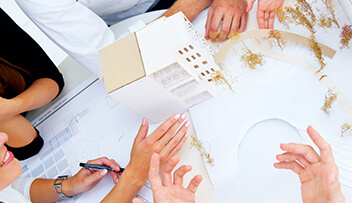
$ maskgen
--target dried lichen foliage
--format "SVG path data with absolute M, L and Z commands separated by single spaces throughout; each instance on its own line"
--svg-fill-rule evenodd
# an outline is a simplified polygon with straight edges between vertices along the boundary
M 277 46 L 283 50 L 284 47 L 286 43 L 286 41 L 282 39 L 282 37 L 280 31 L 276 30 L 271 30 L 269 33 L 269 34 L 268 38 L 271 43 Z
M 341 35 L 340 33 L 341 41 L 340 39 L 341 49 L 344 48 L 350 48 L 349 45 L 350 41 L 352 38 L 352 25 L 344 25 L 342 28 Z
M 225 71 L 221 68 L 220 70 L 216 70 L 211 76 L 213 81 L 216 83 L 214 84 L 221 85 L 226 84 L 230 90 L 234 93 L 236 92 L 232 89 L 232 86 L 229 81 L 229 80 L 226 79 L 226 77 L 223 72 Z
M 312 9 L 310 5 L 305 1 L 303 0 L 299 0 L 298 5 L 293 8 L 294 7 L 285 7 L 279 10 L 278 11 L 281 18 L 285 27 L 289 28 L 289 24 L 294 24 L 299 26 L 303 26 L 310 31 L 311 35 L 309 42 L 309 46 L 314 54 L 316 58 L 317 61 L 319 62 L 320 68 L 318 71 L 319 73 L 325 66 L 324 60 L 321 49 L 317 41 L 316 42 L 315 34 L 316 32 L 314 27 L 316 19 Z M 320 23 L 328 23 L 325 19 Z
M 235 30 L 231 30 L 231 32 L 229 33 L 227 38 L 229 39 L 233 37 L 239 36 L 239 32 Z
M 329 114 L 329 110 L 337 98 L 337 94 L 333 93 L 333 91 L 331 90 L 329 90 L 325 97 L 325 99 L 323 107 L 321 108 L 328 116 Z
M 324 59 L 322 53 L 322 51 L 319 45 L 314 36 L 311 36 L 310 40 L 309 38 L 309 46 L 311 49 L 320 65 L 320 69 L 317 71 L 320 72 L 325 66 Z
M 213 158 L 211 158 L 209 153 L 208 153 L 204 147 L 202 142 L 195 137 L 196 136 L 191 135 L 192 140 L 190 144 L 191 148 L 193 148 L 197 149 L 200 153 L 201 157 L 206 160 L 206 163 L 212 165 L 210 166 L 214 166 L 214 162 Z
M 245 66 L 252 69 L 255 69 L 257 65 L 258 65 L 262 66 L 264 63 L 263 59 L 263 55 L 260 53 L 256 53 L 251 51 L 250 49 L 246 48 L 242 56 L 241 57 L 241 61 L 244 62 Z
M 328 20 L 326 21 L 331 21 L 331 23 L 334 23 L 339 29 L 340 27 L 336 19 L 334 10 L 334 6 L 331 0 L 323 0 L 323 2 L 327 10 L 331 16 L 332 17 L 326 17 L 326 16 L 324 17 Z
M 221 31 L 217 32 L 209 32 L 209 38 L 213 40 L 218 40 L 223 37 L 224 33 Z M 239 36 L 239 32 L 235 30 L 231 30 L 227 37 L 229 39 L 236 36 Z
M 314 23 L 315 22 L 312 23 L 306 15 L 302 12 L 301 11 L 299 6 L 294 7 L 296 8 L 290 7 L 284 7 L 280 9 L 277 10 L 278 15 L 279 15 L 282 20 L 282 24 L 283 23 L 285 27 L 289 29 L 289 24 L 295 23 L 294 24 L 299 26 L 303 26 L 308 29 L 311 33 L 311 34 L 315 34 Z
M 316 17 L 311 6 L 307 1 L 303 0 L 297 0 L 298 5 L 300 10 L 301 10 L 302 13 L 306 14 L 306 16 L 310 17 L 311 21 L 313 24 L 314 25 L 316 21 Z
M 341 137 L 348 135 L 346 136 L 352 136 L 352 125 L 347 123 L 348 122 L 344 123 L 341 127 Z
M 335 25 L 336 23 L 338 24 L 336 20 L 332 18 L 325 16 L 322 14 L 321 13 L 319 20 L 319 26 L 325 28 L 332 28 L 334 23 Z
M 209 34 L 208 34 L 210 39 L 217 39 L 218 33 L 216 32 L 211 32 L 213 31 L 209 32 Z

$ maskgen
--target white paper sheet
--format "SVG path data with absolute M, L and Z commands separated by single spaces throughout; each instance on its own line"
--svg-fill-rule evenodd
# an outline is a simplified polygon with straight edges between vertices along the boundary
M 44 139 L 44 147 L 37 156 L 21 162 L 23 170 L 22 177 L 32 176 L 30 177 L 55 178 L 59 175 L 74 175 L 80 168 L 78 163 L 104 156 L 114 159 L 124 168 L 128 163 L 130 152 L 134 138 L 139 128 L 142 118 L 140 115 L 119 103 L 106 94 L 103 82 L 93 77 L 90 77 L 40 116 L 40 117 L 33 121 L 34 126 L 40 131 L 41 135 Z M 108 192 L 113 188 L 114 184 L 110 175 L 103 179 L 100 183 L 91 190 L 70 201 L 79 202 L 98 202 L 103 199 Z M 151 188 L 147 182 L 138 195 L 147 202 L 153 202 Z M 150 130 L 155 129 L 155 125 L 151 124 Z

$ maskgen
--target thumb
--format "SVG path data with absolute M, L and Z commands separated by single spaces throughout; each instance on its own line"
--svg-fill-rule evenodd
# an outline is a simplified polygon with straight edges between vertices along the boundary
M 132 201 L 132 203 L 145 203 L 142 199 L 138 198 L 134 198 Z
M 249 12 L 252 8 L 254 4 L 255 0 L 248 0 L 247 4 L 248 4 L 246 12 Z
M 142 125 L 141 125 L 138 133 L 135 139 L 135 141 L 141 141 L 145 139 L 147 135 L 149 126 L 148 120 L 145 118 L 143 118 L 142 123 Z
M 344 197 L 341 190 L 339 181 L 338 181 L 336 176 L 338 176 L 333 172 L 331 172 L 327 174 L 326 179 L 326 184 L 328 192 L 328 195 L 329 201 L 334 202 L 344 202 Z
M 106 170 L 108 169 L 102 169 L 104 170 L 97 171 L 90 175 L 91 176 L 86 177 L 86 181 L 91 184 L 95 185 L 98 182 L 104 177 L 106 176 L 108 171 Z

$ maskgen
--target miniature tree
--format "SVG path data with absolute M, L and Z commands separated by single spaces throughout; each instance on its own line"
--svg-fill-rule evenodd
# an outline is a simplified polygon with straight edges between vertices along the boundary
M 341 41 L 340 39 L 341 49 L 344 48 L 350 48 L 349 45 L 350 41 L 352 38 L 352 25 L 344 25 L 342 28 L 341 35 L 340 33 Z
M 289 24 L 295 23 L 293 24 L 303 26 L 306 28 L 312 33 L 310 34 L 315 34 L 314 23 L 313 21 L 313 24 L 305 14 L 301 12 L 299 6 L 294 7 L 296 8 L 290 7 L 284 7 L 280 9 L 277 10 L 277 12 L 280 17 L 281 18 L 284 25 L 288 30 L 289 28 Z
M 286 28 L 289 28 L 289 24 L 292 23 L 303 26 L 309 30 L 311 34 L 310 38 L 309 45 L 316 58 L 317 61 L 319 62 L 320 68 L 318 72 L 322 70 L 325 66 L 324 60 L 321 49 L 317 41 L 316 42 L 315 34 L 316 32 L 314 28 L 316 18 L 310 5 L 304 0 L 298 0 L 298 4 L 295 8 L 291 7 L 285 7 L 281 9 L 278 10 L 278 14 L 281 18 Z M 322 22 L 323 23 L 328 23 L 324 18 Z
M 334 10 L 334 6 L 331 0 L 323 0 L 323 2 L 327 10 L 331 16 L 332 17 L 325 17 L 329 20 L 327 21 L 331 21 L 331 23 L 334 23 L 339 29 L 340 27 L 336 19 Z
M 316 40 L 314 35 L 312 35 L 309 41 L 309 46 L 311 49 L 320 65 L 320 69 L 317 71 L 320 72 L 325 66 L 324 59 L 322 55 L 322 51 L 317 41 Z
M 211 75 L 212 79 L 215 83 L 215 84 L 220 85 L 226 84 L 230 90 L 234 93 L 236 92 L 232 89 L 232 86 L 229 81 L 229 80 L 226 79 L 224 72 L 224 71 L 220 66 L 220 70 L 217 70 Z
M 203 145 L 203 143 L 195 137 L 196 136 L 191 135 L 192 140 L 190 144 L 191 148 L 193 148 L 197 149 L 200 153 L 201 157 L 204 159 L 206 159 L 206 163 L 212 166 L 214 166 L 214 161 L 212 157 L 211 159 L 210 153 L 208 153 Z
M 208 34 L 210 39 L 216 39 L 217 41 L 218 37 L 218 34 L 220 33 L 210 31 L 209 34 Z
M 280 31 L 276 30 L 271 30 L 269 33 L 269 34 L 268 38 L 271 43 L 277 46 L 283 50 L 284 47 L 286 43 L 286 41 L 282 39 L 282 37 Z
M 352 125 L 346 122 L 347 123 L 344 123 L 341 127 L 341 137 L 346 136 L 346 135 L 351 136 L 352 134 Z
M 306 14 L 304 15 L 311 18 L 310 22 L 314 25 L 316 21 L 316 17 L 314 13 L 312 8 L 308 2 L 304 0 L 297 0 L 298 5 L 299 7 L 298 9 L 304 14 Z
M 322 14 L 321 13 L 319 20 L 319 26 L 325 28 L 331 28 L 333 27 L 333 23 L 335 24 L 338 23 L 334 21 L 337 21 L 332 18 L 326 16 Z
M 249 49 L 246 47 L 244 52 L 242 56 L 241 57 L 241 61 L 244 62 L 245 66 L 252 69 L 255 69 L 257 65 L 258 65 L 262 66 L 264 63 L 263 59 L 263 55 L 261 53 L 257 53 L 253 52 Z
M 232 38 L 233 37 L 238 37 L 239 36 L 239 32 L 236 30 L 231 30 L 229 34 L 228 35 L 228 39 Z
M 329 90 L 325 97 L 325 99 L 323 107 L 321 108 L 328 116 L 329 114 L 329 110 L 334 102 L 335 102 L 337 98 L 337 94 L 333 93 L 333 91 L 331 90 Z

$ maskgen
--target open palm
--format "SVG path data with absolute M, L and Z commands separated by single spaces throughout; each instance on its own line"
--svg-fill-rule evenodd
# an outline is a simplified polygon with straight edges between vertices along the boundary
M 338 176 L 338 170 L 333 157 L 330 145 L 310 126 L 307 130 L 308 134 L 319 149 L 321 156 L 309 145 L 296 144 L 292 143 L 288 144 L 281 144 L 280 148 L 286 152 L 277 156 L 279 163 L 274 164 L 275 167 L 281 169 L 289 169 L 298 174 L 300 179 L 303 202 L 344 202 L 344 197 L 341 190 L 339 181 L 337 180 Z
M 157 203 L 176 203 L 195 203 L 195 193 L 202 179 L 200 175 L 195 176 L 190 182 L 187 188 L 183 188 L 183 178 L 185 174 L 189 172 L 193 168 L 189 165 L 184 165 L 180 167 L 176 170 L 172 177 L 172 171 L 175 167 L 179 161 L 179 157 L 175 156 L 169 160 L 166 166 L 161 169 L 161 180 L 159 174 L 159 165 L 160 159 L 157 153 L 154 153 L 151 159 L 149 174 L 149 180 L 152 186 L 154 202 Z M 135 198 L 132 203 L 144 203 L 142 199 Z
M 258 0 L 257 17 L 258 25 L 260 29 L 273 29 L 274 25 L 274 21 L 276 12 L 277 9 L 282 7 L 284 0 Z M 248 4 L 247 11 L 248 13 L 252 8 L 255 1 L 256 0 L 248 0 Z

